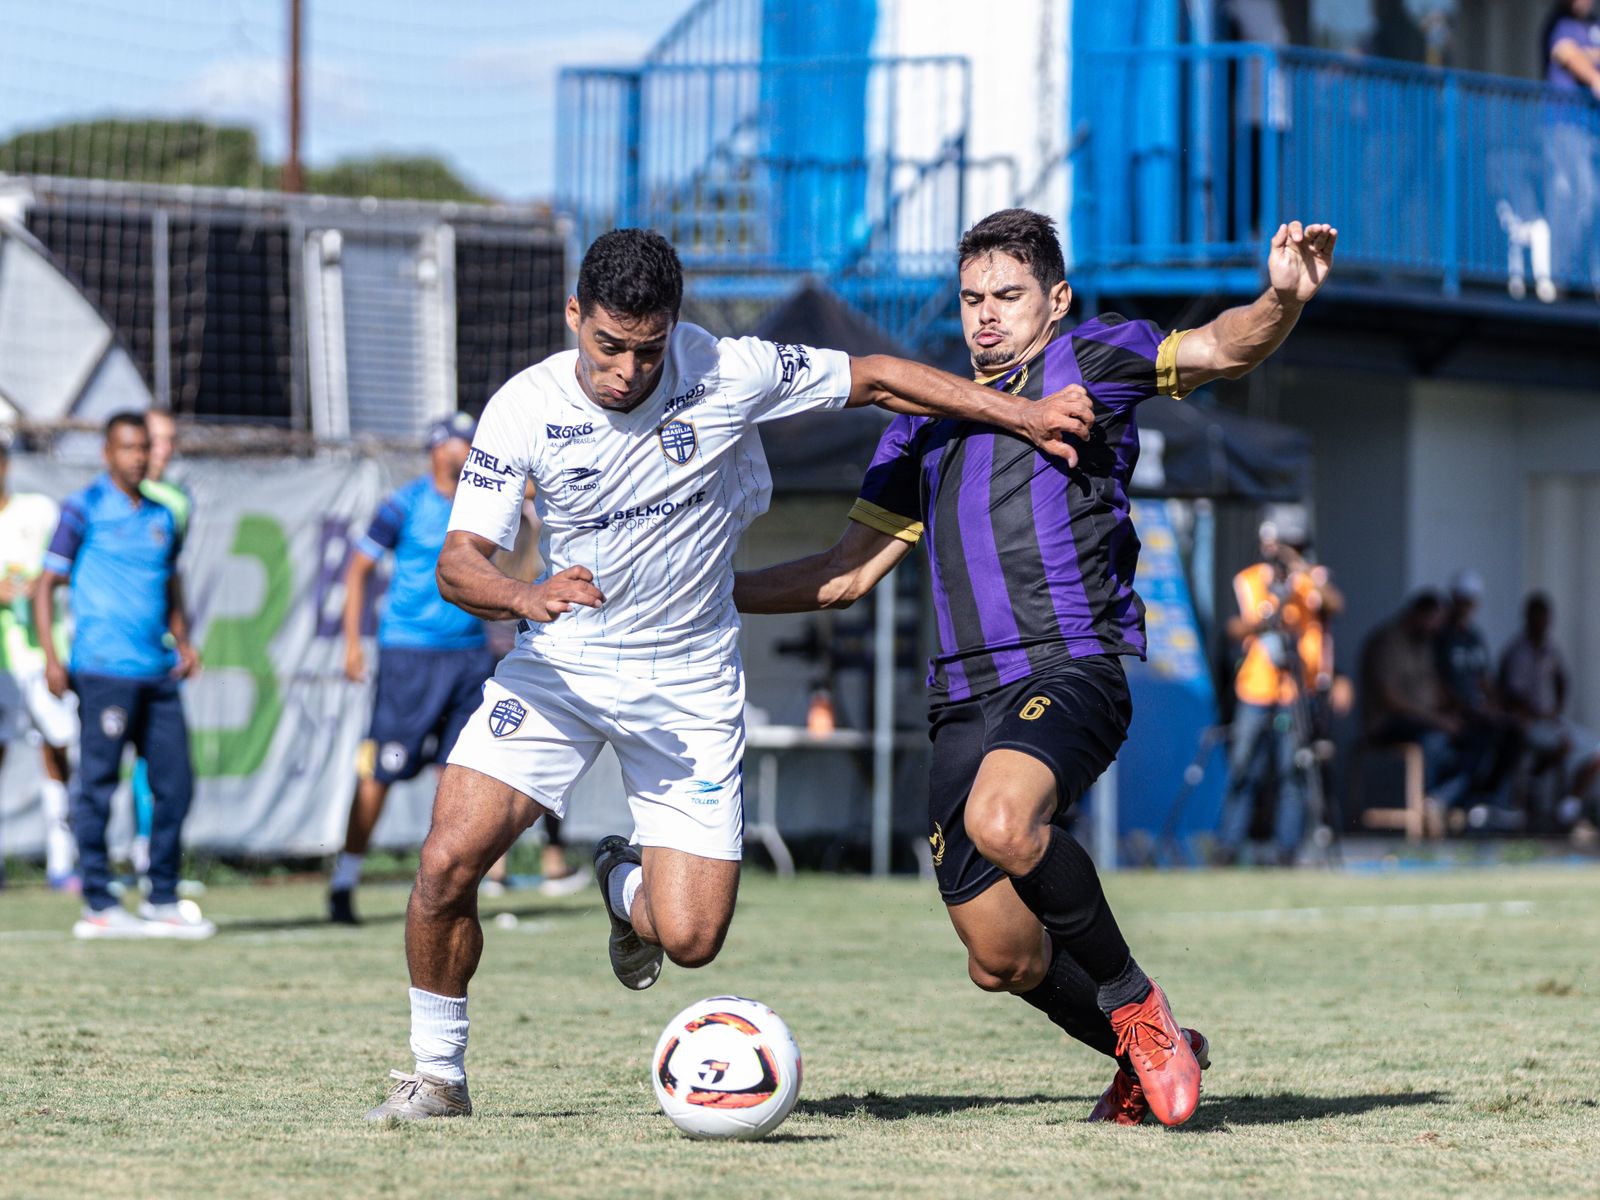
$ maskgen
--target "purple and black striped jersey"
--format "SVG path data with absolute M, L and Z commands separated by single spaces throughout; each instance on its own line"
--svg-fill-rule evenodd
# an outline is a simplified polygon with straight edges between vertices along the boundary
M 1135 406 L 1156 393 L 1178 396 L 1176 349 L 1186 331 L 1165 333 L 1151 323 L 1106 314 L 1059 334 L 1032 360 L 986 383 L 1036 400 L 1078 382 L 1093 399 L 1096 421 L 1076 468 L 1040 453 L 1026 440 L 989 426 L 954 420 L 899 415 L 882 436 L 850 518 L 911 543 L 929 537 L 939 652 L 932 660 L 928 686 L 934 702 L 975 697 L 1070 659 L 1093 655 L 1145 654 L 1144 607 L 1133 586 L 1140 544 L 1131 522 L 1127 490 L 1139 452 Z

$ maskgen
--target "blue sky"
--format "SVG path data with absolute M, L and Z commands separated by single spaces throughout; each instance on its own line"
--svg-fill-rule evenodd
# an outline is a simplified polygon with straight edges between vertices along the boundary
M 602 3 L 494 0 L 304 0 L 307 16 L 306 157 L 315 164 L 379 150 L 440 154 L 479 187 L 506 199 L 548 198 L 553 192 L 556 76 L 563 65 L 634 63 L 689 6 L 690 0 L 606 0 Z M 256 128 L 269 159 L 284 155 L 284 58 L 288 0 L 6 0 L 0 7 L 0 137 L 70 119 L 115 115 L 199 115 Z

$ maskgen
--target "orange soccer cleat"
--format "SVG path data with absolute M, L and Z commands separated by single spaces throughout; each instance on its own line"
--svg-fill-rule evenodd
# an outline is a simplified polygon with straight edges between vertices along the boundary
M 1181 1124 L 1193 1114 L 1200 1094 L 1201 1068 L 1192 1046 L 1176 1024 L 1162 989 L 1152 981 L 1150 992 L 1142 1002 L 1122 1006 L 1110 1014 L 1110 1021 L 1118 1039 L 1116 1049 L 1118 1057 L 1127 1055 L 1133 1064 L 1149 1110 L 1161 1124 L 1171 1126 Z
M 1140 1125 L 1150 1116 L 1150 1107 L 1140 1082 L 1119 1067 L 1111 1084 L 1099 1099 L 1086 1120 L 1091 1123 L 1102 1122 L 1124 1125 Z M 1186 1028 L 1181 1030 L 1202 1071 L 1210 1066 L 1208 1040 L 1198 1031 Z

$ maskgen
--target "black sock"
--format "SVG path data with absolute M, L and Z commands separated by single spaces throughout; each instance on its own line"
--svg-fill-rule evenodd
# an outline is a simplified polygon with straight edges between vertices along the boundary
M 1090 856 L 1070 834 L 1051 825 L 1046 853 L 1029 873 L 1011 878 L 1015 891 L 1051 935 L 1052 943 L 1066 952 L 1096 985 L 1098 1005 L 1106 1014 L 1120 1005 L 1144 999 L 1150 983 L 1134 961 L 1109 907 Z
M 1020 998 L 1046 1015 L 1050 1021 L 1076 1040 L 1109 1057 L 1116 1057 L 1116 1036 L 1098 1002 L 1098 986 L 1051 936 L 1050 943 L 1052 955 L 1046 974 L 1040 983 L 1028 992 L 1018 993 Z

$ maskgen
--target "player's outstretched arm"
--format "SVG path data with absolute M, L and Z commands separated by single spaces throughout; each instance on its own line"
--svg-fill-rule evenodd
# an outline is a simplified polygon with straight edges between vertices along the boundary
M 436 565 L 436 581 L 442 598 L 486 620 L 524 619 L 547 624 L 576 605 L 599 608 L 605 598 L 594 585 L 592 572 L 581 566 L 568 567 L 542 583 L 528 583 L 508 577 L 493 564 L 492 557 L 499 548 L 490 540 L 464 530 L 450 530 Z
M 1273 236 L 1268 261 L 1269 286 L 1253 303 L 1226 310 L 1211 322 L 1188 332 L 1177 345 L 1176 360 L 1179 390 L 1184 393 L 1220 377 L 1238 379 L 1263 362 L 1282 344 L 1296 323 L 1303 308 L 1319 291 L 1331 268 L 1338 230 L 1326 224 L 1303 225 L 1297 221 L 1281 225 Z
M 735 573 L 734 601 L 739 611 L 753 613 L 790 613 L 847 607 L 881 581 L 911 550 L 912 543 L 852 521 L 837 543 L 822 553 L 756 570 Z
M 999 427 L 1033 442 L 1041 451 L 1063 459 L 1072 467 L 1078 463 L 1076 443 L 1087 436 L 1094 420 L 1093 404 L 1085 389 L 1075 384 L 1040 401 L 1023 399 L 925 365 L 883 354 L 851 358 L 852 383 L 848 407 L 874 404 L 897 413 L 968 420 Z

